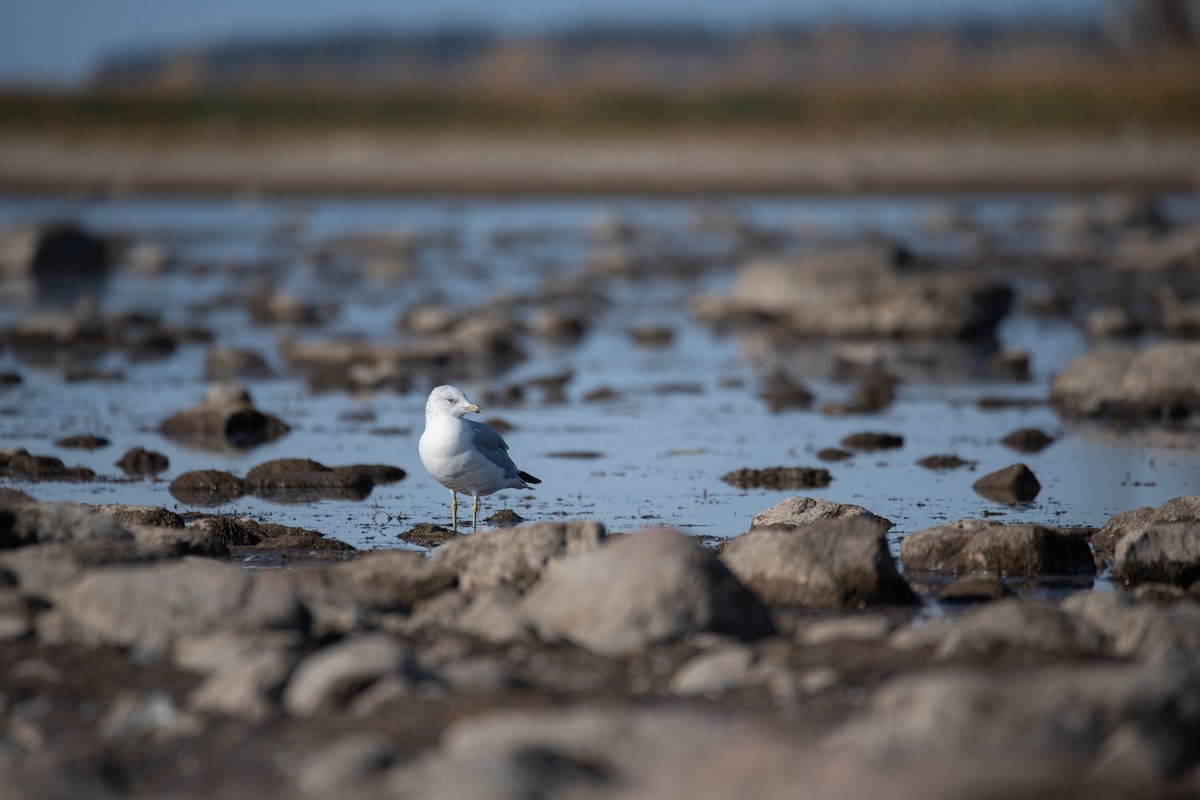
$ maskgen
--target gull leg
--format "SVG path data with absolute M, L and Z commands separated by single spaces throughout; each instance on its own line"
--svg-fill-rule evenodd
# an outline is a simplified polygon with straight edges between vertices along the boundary
M 472 529 L 474 533 L 477 529 L 478 498 L 476 495 L 472 507 Z
M 452 511 L 452 529 L 457 531 L 457 507 L 458 509 L 457 493 L 452 490 L 452 501 L 451 505 Z

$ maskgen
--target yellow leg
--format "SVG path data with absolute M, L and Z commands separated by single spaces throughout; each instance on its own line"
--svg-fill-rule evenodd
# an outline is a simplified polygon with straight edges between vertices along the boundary
M 474 533 L 477 529 L 478 499 L 479 497 L 474 497 L 472 508 L 472 529 Z
M 451 505 L 452 511 L 452 529 L 457 531 L 457 507 L 458 509 L 457 493 L 452 490 L 452 501 Z

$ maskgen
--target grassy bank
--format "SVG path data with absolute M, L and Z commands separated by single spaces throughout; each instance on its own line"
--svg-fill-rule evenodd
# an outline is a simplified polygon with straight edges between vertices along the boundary
M 341 130 L 393 133 L 435 133 L 448 130 L 487 133 L 559 132 L 598 135 L 683 131 L 798 134 L 833 137 L 886 130 L 933 135 L 967 129 L 1008 136 L 1118 133 L 1132 127 L 1179 134 L 1200 134 L 1200 60 L 1189 60 L 1151 66 L 1110 65 L 1088 71 L 1052 74 L 949 76 L 934 82 L 885 81 L 820 84 L 766 91 L 735 87 L 710 87 L 673 93 L 618 90 L 571 92 L 495 92 L 463 90 L 364 92 L 331 89 L 218 93 L 123 92 L 112 90 L 52 91 L 0 91 L 0 133 L 75 137 L 193 139 L 318 134 Z

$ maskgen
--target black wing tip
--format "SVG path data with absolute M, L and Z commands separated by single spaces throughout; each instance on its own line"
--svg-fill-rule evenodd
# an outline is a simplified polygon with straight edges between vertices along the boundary
M 523 481 L 528 484 L 539 484 L 543 481 L 527 473 L 522 471 L 518 471 L 518 475 L 521 479 Z

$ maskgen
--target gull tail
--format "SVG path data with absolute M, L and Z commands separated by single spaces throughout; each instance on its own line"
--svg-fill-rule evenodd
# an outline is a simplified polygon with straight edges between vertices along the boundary
M 527 473 L 522 471 L 518 471 L 518 475 L 522 481 L 528 484 L 539 484 L 542 482 L 540 479 L 533 476 Z

